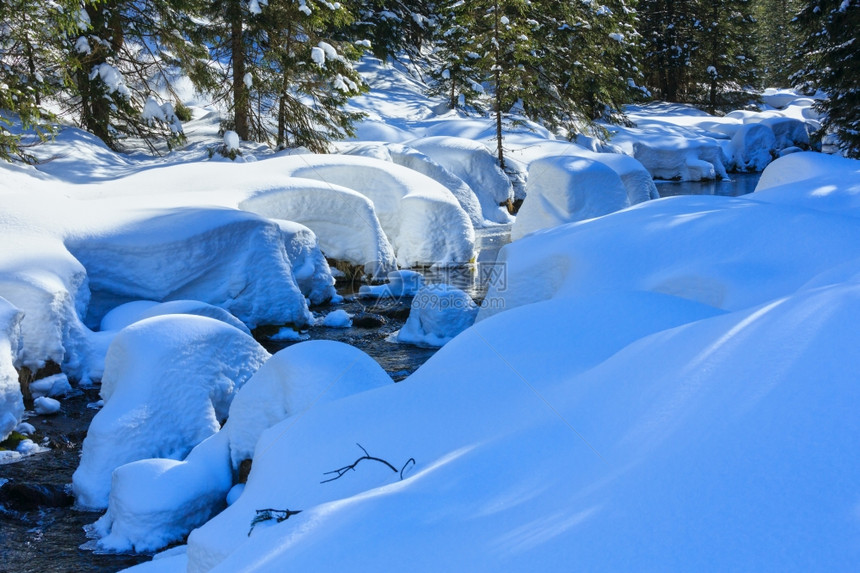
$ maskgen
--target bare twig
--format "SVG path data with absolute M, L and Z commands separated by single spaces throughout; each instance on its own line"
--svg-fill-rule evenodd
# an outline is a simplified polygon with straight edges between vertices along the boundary
M 385 465 L 394 472 L 399 473 L 401 481 L 403 478 L 403 472 L 410 463 L 414 465 L 416 463 L 413 457 L 409 459 L 398 472 L 397 468 L 387 461 L 383 459 L 370 455 L 366 449 L 360 444 L 355 444 L 366 454 L 351 464 L 325 473 L 322 475 L 328 475 L 337 474 L 333 477 L 322 481 L 319 483 L 327 483 L 338 479 L 351 470 L 354 471 L 357 465 L 364 460 L 370 460 L 379 462 Z
M 256 515 L 253 519 L 248 534 L 249 537 L 255 526 L 260 523 L 274 519 L 279 523 L 288 519 L 288 518 L 301 512 L 303 510 L 291 510 L 287 509 L 283 510 L 273 509 L 268 509 L 256 510 Z

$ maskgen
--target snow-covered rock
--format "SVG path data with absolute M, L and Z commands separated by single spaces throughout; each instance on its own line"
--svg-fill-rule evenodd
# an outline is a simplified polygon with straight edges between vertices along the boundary
M 360 392 L 392 384 L 392 380 L 372 358 L 354 347 L 339 342 L 318 340 L 305 342 L 288 347 L 278 352 L 250 379 L 236 396 L 231 405 L 225 431 L 229 434 L 230 452 L 233 467 L 237 469 L 241 461 L 251 458 L 260 435 L 268 428 L 289 417 L 303 414 L 310 408 Z M 264 455 L 263 450 L 258 450 L 258 455 Z
M 681 136 L 672 135 L 660 132 L 646 134 L 632 134 L 622 138 L 618 134 L 613 138 L 613 142 L 643 164 L 654 178 L 671 180 L 675 179 L 697 181 L 727 177 L 723 152 L 719 144 L 713 139 L 697 136 L 693 134 Z
M 388 161 L 410 168 L 431 178 L 443 185 L 452 193 L 468 216 L 474 227 L 481 228 L 494 221 L 486 219 L 476 193 L 459 177 L 426 155 L 406 145 L 391 143 L 369 142 L 349 147 L 347 153 L 351 155 L 358 155 Z M 492 215 L 496 216 L 499 210 L 494 208 Z
M 413 299 L 408 318 L 402 328 L 391 336 L 397 342 L 422 346 L 439 347 L 444 345 L 468 327 L 472 325 L 478 312 L 478 307 L 468 294 L 461 290 L 445 284 L 431 284 L 420 289 Z
M 31 396 L 35 399 L 42 397 L 54 397 L 67 395 L 72 392 L 72 388 L 69 382 L 68 377 L 61 373 L 30 382 L 29 389 Z
M 685 196 L 652 201 L 594 220 L 557 227 L 523 238 L 502 248 L 498 262 L 505 265 L 506 279 L 502 285 L 491 284 L 486 298 L 504 303 L 480 308 L 479 321 L 502 310 L 552 298 L 620 290 L 642 290 L 665 293 L 728 310 L 739 310 L 790 294 L 816 274 L 860 257 L 860 229 L 852 219 L 799 207 L 717 196 Z M 795 154 L 779 161 L 786 161 L 806 154 Z
M 182 540 L 191 530 L 207 521 L 225 506 L 225 498 L 232 485 L 232 469 L 230 465 L 227 432 L 219 432 L 196 445 L 184 460 L 160 458 L 143 459 L 119 466 L 113 473 L 107 511 L 97 522 L 88 527 L 90 535 L 98 537 L 96 546 L 102 551 L 142 552 L 159 550 L 171 543 Z
M 742 172 L 756 172 L 761 171 L 773 160 L 776 142 L 774 134 L 770 127 L 762 123 L 746 123 L 738 127 L 731 139 L 731 144 L 733 152 L 731 165 L 734 170 Z
M 343 260 L 363 267 L 367 274 L 376 278 L 396 269 L 397 265 L 393 249 L 378 220 L 373 202 L 359 192 L 331 182 L 300 178 L 291 178 L 273 188 L 259 190 L 239 203 L 239 208 L 270 218 L 298 222 L 312 229 L 319 242 L 319 247 L 329 258 Z
M 217 431 L 225 419 L 234 394 L 268 358 L 269 354 L 255 341 L 242 331 L 220 321 L 205 317 L 185 315 L 166 315 L 140 321 L 119 332 L 108 350 L 101 390 L 104 406 L 94 417 L 83 445 L 81 462 L 73 477 L 73 489 L 79 506 L 91 508 L 107 507 L 112 471 L 125 463 L 148 458 L 183 459 L 194 446 Z
M 193 300 L 174 300 L 162 303 L 154 301 L 141 300 L 126 303 L 110 310 L 102 319 L 100 325 L 100 331 L 118 331 L 130 325 L 145 319 L 163 315 L 180 314 L 202 316 L 215 319 L 230 325 L 250 335 L 250 330 L 240 321 L 227 311 L 223 309 L 204 302 Z
M 373 203 L 379 221 L 394 249 L 399 265 L 407 267 L 431 263 L 435 264 L 460 263 L 471 260 L 474 254 L 474 230 L 468 217 L 449 190 L 429 177 L 407 168 L 371 158 L 343 155 L 302 155 L 294 157 L 282 157 L 271 160 L 286 174 L 296 177 L 309 178 L 351 188 L 368 197 Z
M 39 415 L 50 415 L 58 413 L 61 408 L 61 404 L 58 400 L 48 397 L 42 396 L 34 399 L 34 412 Z
M 808 149 L 810 145 L 809 127 L 807 123 L 790 117 L 776 117 L 772 118 L 765 118 L 760 121 L 761 124 L 769 127 L 775 136 L 774 149 L 778 152 L 791 147 L 799 147 L 802 149 Z
M 0 297 L 0 441 L 4 440 L 20 424 L 24 410 L 24 406 L 17 373 L 16 366 L 18 359 L 20 336 L 20 327 L 23 314 L 6 300 Z
M 556 156 L 535 161 L 530 164 L 528 176 L 527 196 L 521 207 L 511 231 L 511 240 L 516 240 L 533 231 L 600 216 L 625 208 L 630 205 L 626 189 L 617 173 L 602 163 L 576 156 Z
M 474 191 L 480 202 L 484 218 L 499 223 L 511 222 L 503 205 L 514 198 L 511 182 L 499 166 L 497 159 L 482 143 L 461 137 L 441 136 L 435 136 L 409 141 L 407 145 L 425 154 L 463 180 Z
M 259 324 L 295 323 L 301 325 L 309 322 L 310 316 L 303 296 L 296 284 L 280 227 L 253 214 L 230 209 L 200 208 L 183 208 L 130 215 L 123 226 L 108 226 L 101 233 L 79 234 L 66 240 L 68 248 L 86 269 L 92 296 L 88 310 L 89 321 L 96 325 L 109 309 L 133 300 L 193 299 L 221 306 L 252 328 Z
M 398 299 L 405 296 L 414 296 L 424 285 L 425 280 L 423 275 L 416 271 L 404 270 L 390 272 L 387 277 L 388 282 L 381 285 L 362 285 L 359 289 L 359 296 L 364 297 L 368 297 L 394 299 Z

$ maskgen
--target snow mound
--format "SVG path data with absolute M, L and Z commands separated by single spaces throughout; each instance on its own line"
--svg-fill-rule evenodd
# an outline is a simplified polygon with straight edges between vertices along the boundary
M 395 250 L 398 264 L 405 267 L 431 263 L 440 265 L 470 261 L 474 253 L 474 230 L 468 217 L 449 190 L 429 177 L 407 168 L 371 158 L 342 155 L 303 155 L 273 159 L 284 173 L 297 177 L 309 178 L 350 188 L 366 196 L 372 201 L 382 227 Z
M 183 461 L 161 458 L 144 459 L 122 465 L 113 472 L 107 512 L 98 521 L 87 528 L 90 534 L 98 537 L 97 546 L 100 551 L 117 552 L 144 552 L 158 550 L 174 542 L 181 541 L 190 531 L 206 522 L 225 506 L 225 498 L 232 485 L 232 476 L 226 432 L 219 432 L 197 445 Z
M 421 288 L 413 299 L 407 320 L 401 329 L 391 336 L 397 342 L 422 346 L 441 347 L 474 323 L 479 308 L 468 294 L 461 290 L 445 284 L 432 284 Z
M 505 264 L 506 282 L 491 284 L 486 298 L 504 303 L 481 307 L 479 321 L 502 310 L 552 298 L 616 290 L 642 290 L 666 293 L 727 310 L 738 310 L 790 294 L 815 275 L 860 256 L 860 229 L 852 219 L 802 208 L 717 196 L 681 196 L 652 201 L 590 221 L 556 227 L 515 241 L 501 249 L 498 262 Z
M 733 154 L 731 162 L 731 166 L 734 170 L 742 172 L 755 172 L 762 171 L 771 161 L 775 155 L 776 139 L 773 132 L 768 125 L 761 123 L 745 123 L 736 129 L 731 140 Z
M 393 144 L 370 142 L 349 148 L 348 154 L 374 158 L 393 162 L 428 176 L 444 186 L 452 193 L 468 216 L 474 227 L 479 228 L 493 222 L 483 214 L 480 202 L 474 191 L 459 177 L 426 155 L 413 148 L 400 144 Z
M 269 357 L 268 353 L 246 333 L 212 318 L 184 315 L 168 315 L 146 319 L 129 326 L 117 334 L 108 350 L 101 390 L 104 406 L 94 417 L 83 445 L 81 462 L 73 477 L 73 488 L 79 507 L 102 508 L 107 506 L 112 471 L 123 464 L 141 459 L 160 457 L 181 460 L 195 445 L 219 430 L 234 394 Z
M 260 435 L 268 428 L 289 417 L 305 413 L 309 409 L 363 391 L 392 384 L 392 380 L 376 362 L 362 351 L 341 342 L 320 340 L 302 342 L 279 351 L 250 379 L 236 396 L 230 408 L 228 422 L 225 429 L 230 438 L 230 454 L 233 466 L 237 468 L 242 460 L 251 458 Z
M 516 240 L 533 231 L 600 216 L 625 208 L 630 205 L 626 189 L 617 173 L 602 163 L 581 157 L 569 156 L 558 156 L 537 160 L 530 164 L 528 173 L 527 196 L 521 207 L 511 231 L 511 240 Z
M 300 223 L 284 220 L 275 220 L 281 231 L 287 254 L 290 261 L 292 274 L 300 291 L 312 305 L 320 305 L 331 301 L 338 296 L 334 287 L 335 281 L 328 263 L 320 249 L 317 237 L 313 231 Z
M 424 276 L 419 272 L 408 270 L 403 270 L 399 271 L 394 271 L 388 274 L 388 283 L 380 285 L 362 285 L 359 290 L 359 297 L 368 297 L 398 299 L 405 296 L 414 296 L 424 285 Z
M 629 155 L 640 161 L 654 178 L 670 180 L 677 179 L 695 181 L 727 178 L 724 153 L 716 140 L 698 135 L 693 132 L 676 135 L 659 129 L 653 130 L 637 130 L 633 128 L 618 128 L 618 132 L 612 137 L 612 142 Z
M 257 191 L 239 203 L 239 208 L 268 218 L 293 221 L 303 224 L 312 230 L 318 239 L 320 248 L 327 257 L 363 266 L 366 273 L 372 277 L 383 276 L 397 267 L 394 252 L 379 222 L 373 203 L 359 192 L 327 182 L 301 178 L 290 178 L 274 188 Z
M 16 368 L 18 362 L 21 322 L 24 314 L 6 300 L 0 297 L 0 441 L 4 440 L 21 422 L 24 411 L 24 406 Z
M 750 200 L 809 208 L 844 216 L 860 217 L 860 161 L 820 153 L 804 152 L 791 154 L 775 161 L 763 172 L 755 191 L 750 197 Z
M 497 223 L 507 223 L 511 220 L 504 207 L 499 207 L 514 198 L 511 182 L 499 166 L 497 159 L 482 143 L 461 137 L 443 136 L 434 136 L 410 141 L 407 145 L 425 154 L 463 180 L 477 196 L 480 202 L 484 218 Z
M 100 331 L 118 331 L 137 322 L 152 317 L 175 314 L 182 314 L 208 317 L 228 324 L 250 335 L 250 330 L 240 321 L 224 309 L 204 302 L 192 300 L 175 300 L 162 303 L 154 301 L 135 301 L 123 304 L 109 311 L 102 319 L 100 325 Z
M 802 149 L 809 149 L 810 143 L 809 128 L 808 124 L 797 119 L 786 117 L 763 118 L 760 123 L 770 128 L 775 137 L 774 148 L 777 152 L 793 147 L 798 147 Z
M 149 211 L 133 216 L 123 226 L 109 226 L 99 232 L 86 235 L 82 233 L 65 240 L 68 248 L 87 270 L 92 297 L 88 310 L 88 322 L 97 324 L 109 309 L 133 300 L 194 299 L 225 308 L 252 329 L 259 324 L 308 324 L 310 317 L 304 298 L 295 282 L 280 227 L 253 214 L 229 209 L 203 208 L 176 208 L 154 213 Z

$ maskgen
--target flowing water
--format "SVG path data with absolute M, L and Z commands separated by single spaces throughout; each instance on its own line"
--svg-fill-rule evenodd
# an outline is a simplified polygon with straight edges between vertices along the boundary
M 77 511 L 65 504 L 68 499 L 52 502 L 56 507 L 43 505 L 31 508 L 0 504 L 0 573 L 95 572 L 113 572 L 149 559 L 149 555 L 100 555 L 78 548 L 87 541 L 82 527 L 96 520 L 99 513 Z M 51 450 L 11 464 L 0 465 L 0 487 L 5 482 L 41 485 L 62 496 L 79 461 L 81 443 L 95 411 L 86 405 L 98 400 L 97 389 L 84 389 L 79 395 L 64 399 L 62 413 L 52 417 L 35 416 L 29 420 L 50 443 Z M 363 312 L 380 315 L 386 323 L 379 327 L 339 329 L 314 326 L 307 333 L 310 339 L 336 340 L 358 347 L 377 360 L 395 381 L 403 380 L 434 354 L 436 349 L 393 344 L 386 339 L 404 324 L 411 300 L 377 301 L 361 299 L 351 292 L 344 292 L 344 304 L 314 309 L 320 315 L 341 307 L 351 314 Z M 420 269 L 428 282 L 444 282 L 465 290 L 476 300 L 484 298 L 489 283 L 498 277 L 499 268 L 495 263 L 499 251 L 510 239 L 510 226 L 504 225 L 481 230 L 477 234 L 478 258 L 472 263 L 441 269 Z M 657 182 L 661 196 L 700 194 L 736 196 L 754 191 L 759 174 L 732 175 L 731 181 L 713 182 Z M 289 344 L 266 342 L 267 348 L 273 353 Z

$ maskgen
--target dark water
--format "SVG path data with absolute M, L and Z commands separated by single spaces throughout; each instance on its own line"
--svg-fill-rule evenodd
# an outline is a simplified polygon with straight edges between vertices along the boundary
M 42 507 L 36 510 L 16 511 L 0 506 L 0 573 L 93 572 L 114 572 L 149 559 L 150 555 L 100 555 L 78 548 L 86 542 L 83 526 L 95 521 L 101 514 L 76 511 L 69 507 Z M 71 483 L 71 477 L 79 461 L 81 443 L 95 410 L 87 408 L 87 404 L 98 400 L 97 389 L 84 389 L 80 395 L 63 400 L 63 409 L 59 415 L 51 417 L 37 416 L 28 420 L 36 427 L 40 439 L 44 436 L 50 440 L 51 451 L 10 464 L 0 465 L 0 481 L 40 484 L 62 488 Z M 339 329 L 315 326 L 306 333 L 310 339 L 336 340 L 358 347 L 377 360 L 395 381 L 403 380 L 434 354 L 437 350 L 390 343 L 387 337 L 402 326 L 408 314 L 410 299 L 395 301 L 377 301 L 357 298 L 348 286 L 344 304 L 314 309 L 319 315 L 341 308 L 352 314 L 367 312 L 382 316 L 386 323 L 381 327 Z M 499 268 L 495 263 L 499 250 L 509 242 L 510 226 L 500 226 L 478 231 L 476 238 L 479 252 L 476 262 L 444 269 L 419 269 L 429 282 L 444 282 L 465 290 L 478 302 L 484 297 L 489 283 L 498 279 Z M 731 181 L 713 182 L 657 182 L 661 196 L 685 194 L 702 194 L 736 196 L 752 192 L 760 174 L 732 175 Z M 292 343 L 263 342 L 271 353 Z
M 762 173 L 731 173 L 728 180 L 714 181 L 701 181 L 697 182 L 689 181 L 655 181 L 661 197 L 681 195 L 705 195 L 738 196 L 753 193 Z

